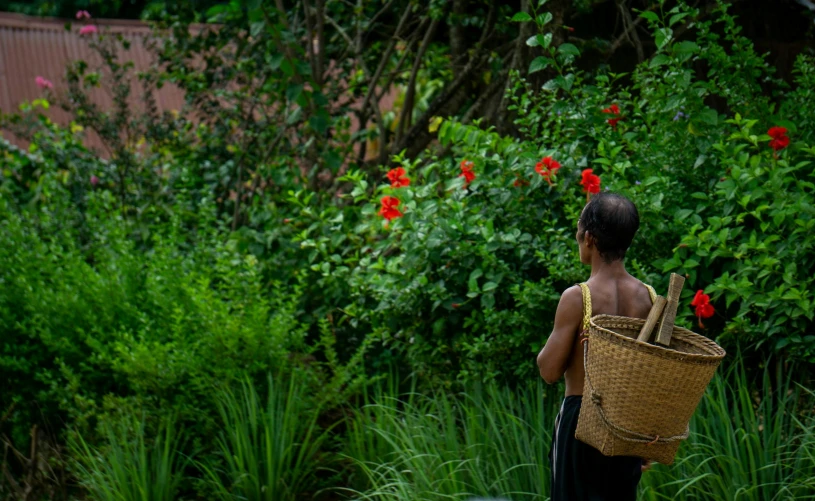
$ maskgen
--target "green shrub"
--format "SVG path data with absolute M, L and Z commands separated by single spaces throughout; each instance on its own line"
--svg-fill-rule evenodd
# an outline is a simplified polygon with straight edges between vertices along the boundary
M 16 207 L 9 198 L 0 200 L 0 265 L 0 372 L 6 384 L 0 394 L 0 408 L 5 409 L 16 403 L 10 422 L 22 425 L 22 431 L 45 417 L 56 431 L 64 418 L 78 426 L 112 408 L 131 405 L 138 409 L 175 409 L 180 420 L 205 429 L 214 423 L 214 405 L 210 397 L 213 384 L 240 380 L 245 375 L 262 378 L 270 371 L 288 372 L 306 354 L 305 329 L 298 319 L 299 296 L 297 290 L 284 290 L 263 280 L 263 266 L 251 255 L 237 251 L 234 242 L 222 239 L 217 222 L 203 209 L 199 214 L 200 228 L 187 232 L 178 219 L 152 229 L 149 248 L 139 248 L 131 237 L 133 226 L 119 216 L 112 196 L 106 191 L 93 192 L 87 199 L 87 210 L 80 214 L 56 171 L 46 162 L 41 165 L 47 171 L 38 180 L 39 202 Z M 63 224 L 73 218 L 82 221 L 82 226 Z
M 674 256 L 664 264 L 664 270 L 684 270 L 691 281 L 712 294 L 712 300 L 718 300 L 720 316 L 707 323 L 723 326 L 722 341 L 741 340 L 744 345 L 759 347 L 766 344 L 771 351 L 786 353 L 792 359 L 815 362 L 815 335 L 809 335 L 815 325 L 812 270 L 815 265 L 815 247 L 810 236 L 815 228 L 815 178 L 811 168 L 815 150 L 794 140 L 790 147 L 775 153 L 767 145 L 770 137 L 754 130 L 758 121 L 743 119 L 738 115 L 731 122 L 740 129 L 731 136 L 714 145 L 713 150 L 724 170 L 721 178 L 710 191 L 693 193 L 698 205 L 683 210 L 679 217 L 692 220 Z M 794 138 L 797 127 L 788 131 Z

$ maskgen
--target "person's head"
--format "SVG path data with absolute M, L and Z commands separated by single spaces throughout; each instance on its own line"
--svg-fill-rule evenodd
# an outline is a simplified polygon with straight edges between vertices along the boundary
M 593 196 L 584 208 L 578 222 L 577 239 L 579 246 L 581 263 L 590 264 L 592 260 L 592 253 L 597 252 L 606 263 L 624 259 L 627 251 L 639 227 L 639 215 L 636 207 L 633 202 L 621 195 L 613 193 L 603 192 Z

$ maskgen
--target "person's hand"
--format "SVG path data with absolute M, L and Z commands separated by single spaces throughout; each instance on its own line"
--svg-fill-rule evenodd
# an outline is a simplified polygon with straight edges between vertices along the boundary
M 651 461 L 646 459 L 642 459 L 641 471 L 644 473 L 645 472 L 651 469 L 652 465 Z

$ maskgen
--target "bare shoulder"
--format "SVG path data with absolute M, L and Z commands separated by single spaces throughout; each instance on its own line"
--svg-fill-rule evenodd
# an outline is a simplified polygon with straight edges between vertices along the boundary
M 630 308 L 634 308 L 633 316 L 640 317 L 646 316 L 650 310 L 652 305 L 652 297 L 645 283 L 637 279 L 632 277 L 629 287 L 629 293 L 628 295 L 631 299 L 629 305 Z
M 577 314 L 582 314 L 583 304 L 582 292 L 580 286 L 576 285 L 566 289 L 561 296 L 558 307 L 558 313 Z
M 561 298 L 561 304 L 565 303 L 568 305 L 575 305 L 582 306 L 582 291 L 580 285 L 575 285 L 568 288 L 562 293 Z

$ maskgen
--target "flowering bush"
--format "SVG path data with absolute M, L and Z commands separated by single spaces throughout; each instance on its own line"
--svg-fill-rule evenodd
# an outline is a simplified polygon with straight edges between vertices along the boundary
M 758 121 L 737 116 L 729 122 L 737 128 L 733 134 L 714 145 L 713 150 L 722 167 L 721 177 L 713 182 L 711 190 L 692 194 L 699 203 L 682 211 L 681 218 L 691 220 L 672 258 L 663 264 L 664 271 L 683 270 L 710 295 L 709 300 L 719 305 L 716 317 L 708 306 L 707 293 L 697 296 L 695 316 L 713 319 L 725 342 L 743 341 L 752 346 L 766 346 L 774 351 L 785 352 L 790 358 L 815 362 L 815 335 L 811 334 L 815 318 L 814 278 L 811 267 L 815 264 L 815 249 L 811 237 L 815 224 L 815 178 L 811 167 L 815 158 L 815 148 L 800 142 L 791 143 L 785 128 L 771 127 L 766 135 L 753 133 Z
M 557 75 L 536 93 L 518 79 L 512 100 L 522 138 L 503 137 L 494 131 L 448 121 L 439 128 L 440 144 L 452 151 L 452 158 L 393 159 L 411 173 L 410 185 L 380 184 L 372 192 L 360 173 L 352 172 L 343 179 L 358 184 L 350 197 L 362 206 L 363 221 L 354 232 L 365 239 L 359 259 L 347 267 L 330 267 L 335 278 L 349 283 L 353 300 L 343 310 L 354 325 L 369 325 L 384 353 L 406 353 L 412 370 L 451 385 L 455 380 L 529 377 L 534 355 L 551 329 L 558 298 L 563 289 L 587 278 L 588 271 L 578 261 L 574 236 L 576 222 L 586 198 L 606 188 L 630 196 L 640 208 L 642 227 L 626 260 L 631 273 L 665 291 L 668 272 L 675 271 L 688 279 L 678 320 L 724 343 L 760 349 L 768 338 L 777 339 L 772 348 L 782 350 L 790 343 L 811 346 L 805 333 L 812 325 L 807 271 L 812 260 L 808 245 L 790 245 L 810 229 L 809 213 L 813 198 L 803 157 L 794 164 L 786 158 L 790 151 L 808 151 L 789 142 L 802 132 L 778 117 L 753 81 L 734 80 L 717 69 L 704 79 L 692 70 L 696 62 L 755 68 L 755 78 L 770 78 L 766 66 L 741 39 L 723 9 L 718 15 L 733 53 L 728 54 L 712 34 L 714 22 L 698 23 L 696 41 L 673 41 L 672 26 L 695 11 L 677 6 L 662 19 L 651 13 L 643 14 L 655 32 L 660 50 L 652 60 L 639 66 L 628 86 L 609 74 L 587 75 L 572 68 L 577 47 L 544 48 Z M 705 103 L 712 96 L 725 99 L 730 107 L 763 118 L 769 134 L 753 135 L 738 114 L 734 121 Z M 790 260 L 775 262 L 770 256 L 781 241 Z M 808 349 L 789 353 L 796 358 L 811 358 Z M 760 183 L 772 183 L 777 203 Z M 765 269 L 758 286 L 750 274 Z M 392 198 L 398 196 L 398 214 Z M 790 94 L 797 99 L 804 89 Z

